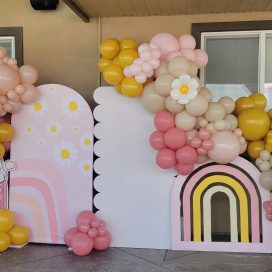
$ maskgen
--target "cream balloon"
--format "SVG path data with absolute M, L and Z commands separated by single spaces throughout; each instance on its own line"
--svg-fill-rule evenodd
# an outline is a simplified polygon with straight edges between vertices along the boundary
M 175 77 L 178 77 L 183 74 L 188 74 L 188 73 L 190 69 L 190 61 L 186 59 L 187 58 L 181 56 L 177 56 L 170 61 L 168 65 L 168 69 L 169 73 Z
M 205 114 L 204 115 L 205 119 L 206 119 L 210 122 L 215 122 L 215 121 L 224 119 L 226 114 L 225 113 L 225 109 L 220 103 L 216 102 L 210 102 L 208 106 L 208 108 Z
M 156 69 L 155 73 L 155 77 L 157 77 L 163 74 L 167 74 L 169 73 L 168 68 L 168 61 L 162 61 L 159 68 L 157 69 Z
M 259 168 L 261 172 L 265 172 L 271 169 L 271 166 L 269 162 L 267 161 L 262 161 L 259 166 Z
M 238 127 L 238 119 L 232 114 L 228 114 L 224 119 L 224 120 L 229 122 L 230 124 L 230 130 L 233 131 Z
M 197 76 L 198 71 L 198 67 L 197 66 L 194 62 L 190 61 L 190 67 L 188 73 L 189 74 L 192 76 Z
M 184 106 L 183 104 L 179 104 L 178 102 L 174 100 L 169 96 L 166 99 L 165 103 L 166 109 L 170 112 L 175 114 L 179 113 L 184 110 Z
M 235 102 L 232 98 L 228 97 L 223 97 L 219 99 L 218 102 L 222 105 L 224 106 L 226 114 L 229 114 L 233 112 L 235 108 Z
M 174 77 L 172 75 L 168 74 L 161 74 L 163 75 L 158 76 L 156 80 L 155 81 L 155 90 L 159 95 L 164 96 L 169 96 L 172 88 L 171 87 L 172 81 L 173 83 Z
M 212 95 L 211 91 L 207 88 L 206 87 L 202 87 L 199 92 L 199 94 L 200 94 L 209 102 L 213 101 L 212 100 Z
M 190 100 L 190 101 L 185 107 L 186 111 L 191 115 L 197 117 L 203 115 L 206 111 L 208 107 L 208 103 L 207 101 L 202 95 L 198 94 L 195 99 Z
M 272 190 L 272 170 L 268 170 L 268 171 L 261 173 L 260 180 L 261 185 L 266 189 L 268 190 Z
M 155 92 L 155 82 L 152 82 L 145 86 L 142 94 L 140 100 L 141 103 L 148 112 L 154 113 L 165 110 L 165 102 L 166 98 L 161 96 Z
M 225 128 L 225 121 L 223 120 L 217 120 L 216 122 L 215 120 L 214 127 L 219 131 L 226 129 Z
M 196 123 L 196 117 L 192 116 L 185 111 L 183 111 L 179 113 L 175 116 L 175 121 L 176 127 L 183 129 L 184 131 L 188 131 L 193 129 Z

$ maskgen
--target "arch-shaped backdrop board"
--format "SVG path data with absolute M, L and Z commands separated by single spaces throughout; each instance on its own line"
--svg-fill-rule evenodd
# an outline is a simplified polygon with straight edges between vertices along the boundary
M 16 223 L 28 226 L 32 232 L 31 241 L 42 243 L 63 243 L 64 232 L 75 224 L 76 217 L 81 210 L 92 210 L 93 131 L 94 123 L 90 107 L 84 99 L 75 91 L 63 85 L 49 84 L 38 86 L 39 100 L 31 105 L 24 106 L 20 113 L 13 115 L 12 122 L 15 132 L 11 147 L 11 159 L 16 162 L 18 168 L 10 174 L 10 209 L 15 212 Z
M 239 157 L 234 161 L 226 165 L 221 165 L 211 162 L 198 166 L 189 176 L 178 176 L 172 188 L 171 205 L 172 246 L 172 248 L 182 250 L 215 251 L 254 252 L 272 252 L 272 246 L 271 223 L 265 219 L 265 214 L 261 204 L 266 200 L 270 199 L 269 191 L 265 190 L 259 185 L 260 173 L 258 169 L 245 159 Z M 211 198 L 216 192 L 221 192 L 227 195 L 229 202 L 230 224 L 230 242 L 225 242 L 224 239 L 215 241 L 212 237 L 211 220 L 211 207 L 212 203 Z

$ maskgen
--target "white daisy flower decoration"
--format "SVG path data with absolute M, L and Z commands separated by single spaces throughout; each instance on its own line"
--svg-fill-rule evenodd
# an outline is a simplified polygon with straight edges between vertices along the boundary
M 30 135 L 34 133 L 34 126 L 31 124 L 27 124 L 24 129 L 26 133 Z
M 53 122 L 49 122 L 46 127 L 47 134 L 51 136 L 51 137 L 55 137 L 59 135 L 61 133 L 62 129 L 62 127 L 60 123 L 55 121 L 51 121 Z
M 197 88 L 198 90 L 199 85 L 198 81 L 194 78 L 191 78 L 191 76 L 187 74 L 182 74 L 178 79 L 174 79 L 171 85 L 172 89 L 170 93 L 171 98 L 176 101 L 180 104 L 188 104 L 190 100 L 194 99 L 197 95 L 198 93 Z
M 59 145 L 55 147 L 54 152 L 54 158 L 57 163 L 59 163 L 59 165 L 63 167 L 68 166 L 70 166 L 77 158 L 78 151 L 73 143 L 69 142 L 64 142 L 64 141 L 59 144 Z
M 92 166 L 91 161 L 87 160 L 84 160 L 80 162 L 79 165 L 79 169 L 80 173 L 84 176 L 86 176 L 90 175 L 92 170 Z
M 43 147 L 45 144 L 45 140 L 43 139 L 39 139 L 38 141 L 38 145 L 41 147 Z
M 91 150 L 92 148 L 92 139 L 91 135 L 87 134 L 85 135 L 83 135 L 80 140 L 80 145 L 83 149 L 87 150 Z
M 80 127 L 76 125 L 72 127 L 72 132 L 76 134 L 80 132 Z
M 37 101 L 31 105 L 30 109 L 30 113 L 31 113 L 37 116 L 41 116 L 45 114 L 48 110 L 48 102 L 45 100 L 39 100 L 41 101 Z
M 61 112 L 69 118 L 76 117 L 80 116 L 79 115 L 83 110 L 83 105 L 81 97 L 79 95 L 71 94 L 70 94 L 62 100 L 61 105 Z

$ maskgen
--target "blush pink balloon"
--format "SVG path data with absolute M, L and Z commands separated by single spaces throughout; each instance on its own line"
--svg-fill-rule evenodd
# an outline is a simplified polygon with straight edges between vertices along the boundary
M 186 175 L 190 174 L 193 170 L 194 168 L 194 164 L 182 165 L 184 164 L 179 163 L 177 164 L 176 164 L 175 168 L 178 173 L 178 174 L 182 175 Z
M 159 131 L 164 132 L 171 128 L 175 127 L 175 119 L 174 115 L 167 111 L 162 111 L 155 114 L 154 122 L 155 126 Z
M 24 65 L 19 68 L 18 72 L 20 76 L 20 81 L 23 83 L 33 84 L 37 81 L 38 77 L 38 73 L 36 69 L 33 66 L 29 65 Z
M 140 58 L 144 61 L 149 61 L 152 57 L 151 52 L 148 48 L 148 50 L 146 50 L 139 52 L 139 54 Z
M 197 154 L 202 155 L 206 155 L 207 154 L 207 150 L 202 147 L 198 147 L 200 148 L 197 148 Z
M 210 133 L 208 129 L 206 128 L 200 128 L 199 133 L 198 135 L 201 140 L 208 140 L 210 137 Z
M 240 144 L 240 150 L 239 154 L 243 154 L 247 149 L 247 143 L 245 142 L 244 144 Z
M 194 148 L 198 148 L 201 147 L 202 142 L 200 138 L 199 137 L 195 137 L 190 141 L 190 145 Z
M 0 76 L 1 74 L 0 81 L 0 95 L 4 95 L 10 90 L 14 90 L 15 86 L 19 84 L 20 78 L 18 72 L 13 69 L 9 66 L 5 64 L 1 64 L 0 67 Z
M 141 44 L 138 48 L 138 51 L 139 53 L 146 50 L 149 50 L 149 45 L 150 44 L 145 43 Z
M 5 57 L 7 55 L 7 51 L 6 48 L 2 47 L 0 47 L 0 57 L 1 59 Z
M 90 224 L 85 222 L 86 223 L 82 223 L 79 227 L 79 230 L 84 233 L 88 233 L 88 232 L 90 229 Z
M 149 62 L 152 66 L 153 69 L 156 69 L 160 67 L 160 61 L 161 60 L 157 59 L 153 58 L 155 59 L 151 59 Z
M 157 49 L 152 49 L 151 54 L 153 59 L 159 59 L 161 55 L 161 54 L 160 50 L 156 48 Z
M 183 49 L 181 50 L 180 51 L 181 55 L 183 56 L 189 60 L 193 61 L 194 63 L 196 56 L 196 54 L 194 50 L 188 49 Z
M 141 71 L 141 65 L 139 64 L 134 63 L 130 66 L 130 70 L 133 75 L 136 75 L 140 73 Z
M 65 232 L 64 239 L 65 244 L 69 247 L 71 246 L 71 242 L 73 237 L 78 233 L 79 233 L 79 232 L 78 228 L 72 227 L 74 228 L 71 228 L 67 231 Z
M 194 50 L 196 46 L 196 41 L 194 37 L 192 35 L 188 34 L 185 34 L 179 37 L 179 45 L 181 49 L 189 49 Z
M 96 220 L 95 214 L 93 212 L 86 210 L 81 212 L 80 213 L 77 217 L 76 222 L 76 223 L 78 227 L 83 224 L 91 224 L 91 223 L 95 218 Z
M 12 113 L 13 112 L 13 108 L 10 102 L 6 102 L 8 103 L 3 104 L 3 110 L 6 112 Z
M 193 130 L 186 131 L 187 141 L 188 145 L 194 137 L 198 135 L 198 131 L 195 129 L 191 129 Z
M 93 219 L 91 222 L 91 227 L 94 228 L 98 229 L 100 226 L 100 220 L 98 219 Z
M 88 230 L 88 235 L 92 238 L 94 238 L 98 236 L 98 230 L 95 228 L 90 228 L 89 232 Z
M 156 150 L 160 150 L 166 148 L 166 145 L 164 141 L 164 133 L 163 133 L 160 131 L 154 131 L 150 136 L 149 141 L 151 146 Z
M 195 51 L 195 62 L 198 68 L 201 68 L 206 66 L 208 62 L 208 56 L 206 52 L 202 50 L 198 49 L 196 50 Z
M 148 77 L 152 77 L 154 74 L 154 70 L 152 70 L 146 73 L 147 78 Z
M 152 38 L 150 42 L 155 44 L 159 47 L 161 54 L 161 55 L 160 59 L 162 60 L 166 59 L 167 55 L 171 52 L 180 50 L 179 49 L 179 43 L 176 37 L 169 33 L 159 33 L 152 37 Z
M 202 143 L 202 147 L 206 150 L 208 151 L 209 150 L 213 147 L 213 143 L 212 140 L 208 139 L 206 141 L 205 139 Z
M 196 150 L 190 146 L 188 145 L 186 145 L 176 151 L 176 155 L 177 161 L 183 165 L 191 165 L 195 163 L 197 156 Z
M 132 70 L 131 72 L 131 67 L 127 66 L 128 67 L 125 67 L 123 71 L 125 76 L 128 77 L 132 77 L 133 75 Z
M 157 165 L 161 168 L 166 169 L 168 169 L 172 167 L 176 164 L 176 156 L 175 151 L 165 148 L 167 149 L 163 149 L 158 152 L 156 158 Z
M 170 52 L 167 56 L 167 61 L 170 61 L 174 58 L 178 56 L 182 56 L 182 53 L 178 51 L 173 51 L 175 52 Z
M 208 156 L 206 155 L 199 155 L 198 153 L 197 157 L 196 162 L 200 164 L 204 163 L 208 160 Z
M 94 239 L 94 249 L 99 250 L 104 250 L 108 248 L 110 246 L 112 238 L 111 237 L 110 233 L 106 231 L 104 235 L 103 236 L 99 236 L 95 238 Z
M 147 62 L 144 62 L 142 65 L 142 70 L 144 73 L 148 73 L 153 70 L 151 63 Z
M 15 92 L 20 95 L 24 93 L 25 91 L 26 93 L 26 88 L 22 85 L 20 84 L 15 87 Z
M 180 148 L 186 144 L 186 139 L 187 141 L 186 134 L 183 130 L 179 128 L 174 127 L 169 129 L 168 129 L 164 135 L 164 141 L 167 146 L 171 149 L 173 149 L 175 150 Z
M 19 101 L 19 95 L 14 91 L 16 90 L 11 90 L 9 91 L 8 91 L 6 95 L 7 95 L 7 96 L 11 101 L 15 102 Z
M 35 86 L 30 84 L 23 84 L 26 90 L 20 97 L 20 101 L 25 104 L 30 104 L 36 101 L 39 95 L 37 90 Z
M 145 82 L 147 78 L 147 76 L 143 73 L 141 73 L 135 76 L 135 81 L 141 84 Z
M 78 233 L 72 238 L 71 242 L 71 246 L 72 250 L 76 255 L 80 256 L 84 256 L 89 254 L 92 250 L 94 245 L 93 240 L 92 238 L 85 233 Z
M 16 113 L 20 111 L 22 107 L 22 103 L 19 101 L 15 102 L 11 101 L 9 101 L 9 103 L 12 107 L 12 112 L 9 113 Z

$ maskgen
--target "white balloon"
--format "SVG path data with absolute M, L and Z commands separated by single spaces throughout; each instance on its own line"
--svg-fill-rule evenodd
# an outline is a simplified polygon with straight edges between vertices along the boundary
M 261 161 L 263 162 L 259 165 L 260 171 L 265 172 L 271 169 L 271 166 L 269 162 L 267 161 Z
M 260 159 L 262 159 L 264 161 L 269 161 L 269 160 L 271 156 L 269 151 L 267 150 L 262 150 L 260 153 Z

